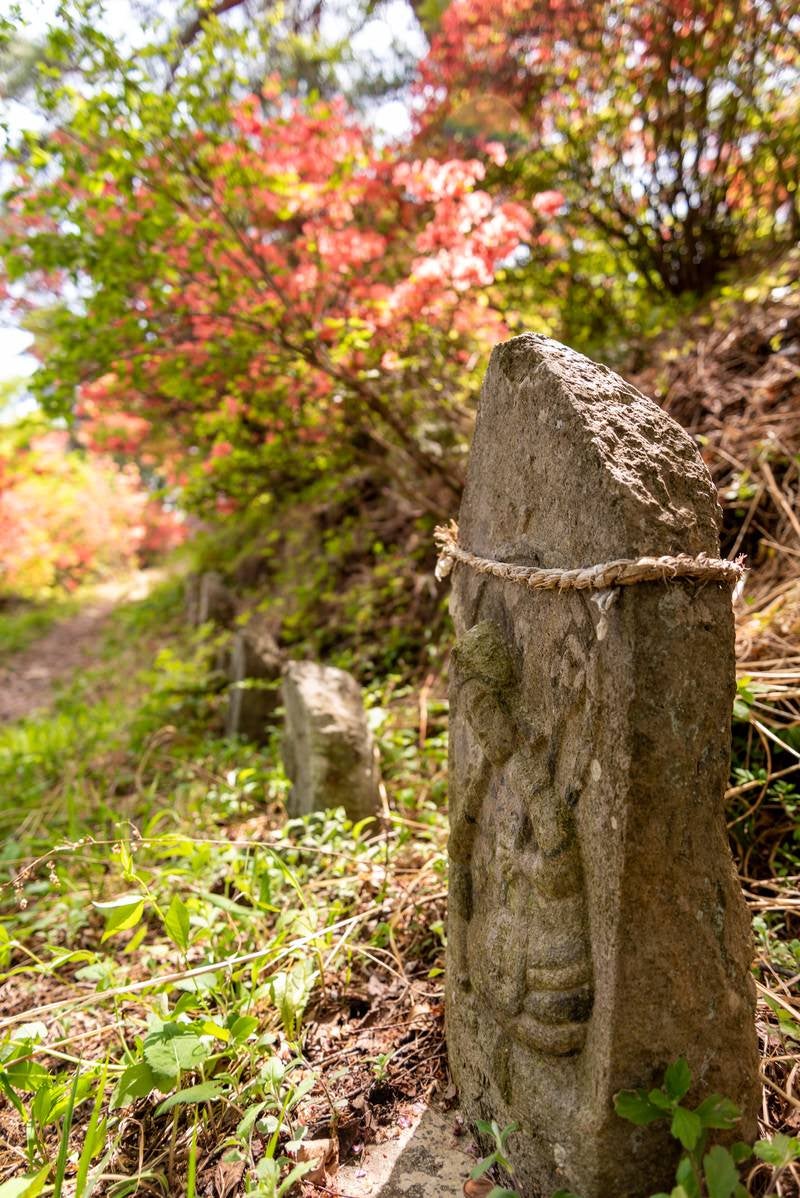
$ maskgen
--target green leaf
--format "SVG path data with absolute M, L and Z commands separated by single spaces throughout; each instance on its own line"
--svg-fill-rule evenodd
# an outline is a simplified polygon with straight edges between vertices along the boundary
M 279 1012 L 287 1038 L 294 1041 L 299 1032 L 301 1018 L 312 989 L 316 975 L 314 967 L 310 960 L 296 962 L 289 971 L 279 971 L 270 979 L 268 984 L 275 1004 Z
M 691 1073 L 688 1063 L 685 1058 L 681 1057 L 670 1065 L 667 1069 L 664 1076 L 664 1089 L 671 1099 L 679 1102 L 689 1090 L 691 1083 Z
M 51 1169 L 51 1164 L 47 1163 L 37 1174 L 24 1177 L 11 1179 L 0 1185 L 0 1198 L 38 1198 L 43 1189 Z
M 671 1112 L 674 1104 L 669 1095 L 663 1089 L 652 1089 L 647 1096 L 649 1101 L 652 1105 L 657 1107 L 666 1114 Z
M 684 1148 L 690 1151 L 696 1147 L 703 1130 L 702 1120 L 694 1111 L 678 1106 L 674 1112 L 671 1124 L 671 1134 L 680 1141 Z
M 276 1198 L 284 1198 L 284 1195 L 288 1195 L 293 1186 L 306 1174 L 312 1171 L 316 1166 L 318 1162 L 311 1160 L 300 1162 L 294 1166 L 282 1181 L 276 1192 Z
M 491 1153 L 479 1161 L 473 1168 L 470 1173 L 471 1180 L 478 1180 L 496 1163 L 497 1153 Z
M 49 1081 L 50 1075 L 45 1067 L 31 1057 L 23 1057 L 10 1063 L 1 1076 L 5 1076 L 10 1084 L 17 1091 L 33 1093 Z
M 137 1098 L 146 1097 L 155 1089 L 159 1088 L 158 1081 L 151 1067 L 145 1060 L 128 1066 L 120 1077 L 111 1100 L 111 1109 L 127 1106 Z
M 731 1198 L 739 1182 L 739 1175 L 737 1167 L 730 1153 L 724 1147 L 717 1145 L 711 1149 L 703 1159 L 704 1173 L 708 1190 L 709 1198 Z
M 23 1120 L 25 1119 L 25 1110 L 16 1092 L 10 1083 L 7 1075 L 4 1071 L 0 1071 L 0 1093 L 4 1094 L 9 1101 Z
M 178 894 L 174 894 L 164 919 L 164 927 L 171 940 L 184 952 L 189 948 L 190 924 L 188 909 Z
M 254 1016 L 239 1016 L 230 1023 L 229 1030 L 234 1043 L 238 1044 L 243 1042 L 259 1028 L 259 1019 Z
M 160 1104 L 155 1113 L 156 1117 L 162 1115 L 176 1106 L 198 1104 L 212 1101 L 222 1096 L 225 1088 L 218 1082 L 209 1081 L 188 1087 L 173 1094 Z
M 128 930 L 134 927 L 140 920 L 144 911 L 145 900 L 140 894 L 128 894 L 107 902 L 96 902 L 92 905 L 105 913 L 105 929 L 101 938 L 101 943 L 116 933 Z
M 638 1126 L 646 1125 L 664 1116 L 664 1112 L 652 1103 L 643 1091 L 622 1091 L 615 1096 L 614 1103 L 616 1113 L 621 1117 Z
M 211 1050 L 194 1030 L 182 1024 L 167 1022 L 146 1037 L 143 1044 L 144 1059 L 158 1077 L 175 1081 L 183 1070 L 190 1070 L 198 1067 L 211 1055 Z
M 236 1133 L 237 1137 L 242 1140 L 247 1140 L 251 1134 L 261 1113 L 267 1105 L 267 1101 L 262 1101 L 254 1104 L 247 1109 L 243 1117 L 237 1126 Z
M 718 1129 L 729 1129 L 735 1125 L 740 1116 L 740 1110 L 731 1100 L 716 1094 L 712 1094 L 697 1107 L 695 1112 L 700 1118 L 704 1127 Z
M 789 1137 L 782 1133 L 778 1133 L 769 1139 L 758 1141 L 755 1145 L 753 1151 L 758 1158 L 776 1168 L 782 1168 L 796 1160 L 800 1157 L 800 1139 L 796 1137 Z

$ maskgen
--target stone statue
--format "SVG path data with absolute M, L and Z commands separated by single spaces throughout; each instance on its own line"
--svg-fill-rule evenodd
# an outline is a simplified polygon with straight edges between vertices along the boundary
M 480 751 L 480 765 L 462 793 L 462 805 L 452 812 L 453 910 L 453 953 L 461 986 L 474 989 L 513 1038 L 530 1049 L 557 1054 L 571 1053 L 582 1046 L 592 1003 L 592 972 L 585 887 L 574 813 L 581 782 L 570 762 L 568 782 L 559 775 L 558 758 L 563 742 L 562 729 L 548 730 L 535 710 L 528 713 L 514 677 L 513 660 L 496 625 L 482 621 L 465 634 L 454 653 L 454 675 L 470 728 Z M 566 649 L 560 681 L 576 704 L 585 703 L 583 671 Z M 525 944 L 520 944 L 515 930 L 527 921 Z M 502 808 L 503 824 L 496 824 L 492 813 Z
M 451 662 L 450 885 L 446 1002 L 449 1059 L 466 1115 L 520 1126 L 508 1144 L 522 1198 L 547 1198 L 560 1187 L 586 1198 L 643 1198 L 673 1181 L 676 1146 L 665 1126 L 635 1127 L 614 1115 L 613 1097 L 621 1089 L 655 1085 L 676 1057 L 688 1058 L 698 1099 L 714 1091 L 731 1098 L 742 1108 L 741 1138 L 754 1133 L 759 1097 L 749 923 L 727 845 L 721 801 L 727 779 L 734 672 L 731 594 L 724 567 L 697 579 L 652 573 L 653 580 L 601 589 L 532 590 L 514 577 L 514 568 L 562 571 L 652 556 L 701 562 L 718 559 L 718 508 L 712 481 L 692 441 L 665 413 L 610 371 L 545 338 L 527 334 L 495 349 L 482 392 L 459 522 L 459 542 L 480 562 L 503 563 L 499 575 L 456 562 L 451 603 L 457 639 Z

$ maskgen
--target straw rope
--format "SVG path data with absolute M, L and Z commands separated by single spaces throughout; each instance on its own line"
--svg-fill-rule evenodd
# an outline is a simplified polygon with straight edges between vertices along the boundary
M 436 576 L 440 581 L 447 577 L 456 563 L 461 563 L 478 573 L 517 583 L 534 590 L 603 589 L 645 582 L 687 579 L 698 581 L 724 582 L 734 586 L 743 579 L 746 570 L 740 558 L 735 561 L 712 558 L 704 554 L 694 557 L 686 555 L 622 559 L 574 569 L 549 569 L 517 565 L 480 557 L 461 547 L 458 540 L 458 525 L 452 520 L 449 525 L 436 527 L 434 538 L 439 549 Z

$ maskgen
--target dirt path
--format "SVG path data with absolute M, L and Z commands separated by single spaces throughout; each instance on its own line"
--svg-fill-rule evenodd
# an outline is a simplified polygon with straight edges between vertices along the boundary
M 98 587 L 92 600 L 76 615 L 55 624 L 38 639 L 0 665 L 0 722 L 18 720 L 52 703 L 55 687 L 77 671 L 89 665 L 96 656 L 97 646 L 111 613 L 120 602 L 144 598 L 156 580 L 157 571 L 149 570 L 108 582 Z

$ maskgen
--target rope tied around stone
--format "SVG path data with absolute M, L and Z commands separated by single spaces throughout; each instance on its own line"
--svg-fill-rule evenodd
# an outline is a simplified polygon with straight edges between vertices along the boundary
M 458 525 L 452 520 L 449 525 L 436 527 L 434 536 L 439 552 L 435 576 L 440 582 L 449 575 L 455 563 L 461 563 L 476 572 L 523 585 L 533 590 L 601 590 L 644 582 L 689 579 L 696 581 L 724 582 L 734 587 L 742 581 L 746 572 L 742 556 L 734 561 L 710 557 L 702 553 L 695 557 L 684 555 L 619 559 L 590 566 L 571 569 L 545 568 L 518 565 L 480 557 L 463 548 L 458 541 Z

